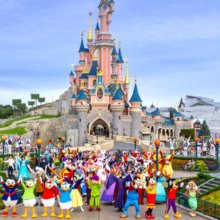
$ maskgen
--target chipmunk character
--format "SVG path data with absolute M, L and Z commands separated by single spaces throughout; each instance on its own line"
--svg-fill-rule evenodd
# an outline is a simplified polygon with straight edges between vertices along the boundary
M 199 190 L 199 189 L 195 182 L 193 180 L 191 181 L 187 184 L 186 189 L 187 190 L 185 194 L 188 198 L 188 202 L 190 207 L 192 211 L 188 214 L 190 214 L 190 216 L 195 217 L 196 215 L 196 211 L 194 210 L 196 210 L 198 206 L 197 201 L 197 197 Z
M 133 182 L 130 185 L 128 189 L 127 199 L 124 207 L 124 211 L 123 214 L 120 215 L 120 218 L 127 218 L 128 216 L 128 210 L 129 206 L 134 205 L 136 212 L 136 219 L 141 219 L 141 215 L 140 208 L 138 202 L 139 195 L 138 194 L 137 189 L 142 186 L 142 184 L 141 180 L 137 177 L 135 177 Z
M 157 183 L 155 179 L 153 178 L 151 178 L 148 182 L 147 189 L 146 187 L 147 197 L 147 211 L 145 213 L 146 219 L 153 219 L 156 217 L 152 214 L 154 207 L 155 209 L 156 197 L 156 187 Z
M 42 202 L 44 206 L 44 211 L 42 215 L 40 216 L 45 217 L 49 216 L 48 215 L 47 210 L 49 208 L 51 208 L 51 212 L 50 217 L 56 217 L 54 205 L 55 205 L 55 197 L 59 198 L 59 192 L 57 188 L 54 184 L 49 178 L 45 184 L 41 183 L 43 190 L 42 198 Z
M 3 217 L 7 217 L 8 215 L 8 208 L 11 207 L 12 207 L 12 217 L 14 217 L 18 216 L 16 210 L 16 205 L 18 201 L 18 196 L 16 192 L 16 188 L 17 188 L 21 180 L 19 179 L 16 183 L 14 179 L 7 179 L 6 183 L 0 175 L 0 181 L 3 186 L 4 190 L 5 189 L 4 193 L 2 197 L 2 200 L 5 206 L 4 212 L 3 212 L 1 216 Z
M 139 197 L 138 201 L 139 205 L 142 204 L 144 204 L 144 196 L 146 189 L 146 178 L 144 174 L 140 173 L 139 172 L 136 176 L 139 181 L 137 192 L 138 192 Z
M 32 210 L 32 218 L 37 218 L 38 216 L 35 211 L 35 209 L 34 207 L 37 201 L 36 202 L 36 198 L 34 194 L 34 191 L 36 187 L 36 183 L 32 180 L 29 180 L 24 183 L 21 179 L 21 183 L 24 189 L 24 193 L 22 199 L 23 197 L 23 203 L 25 208 L 24 210 L 24 214 L 20 216 L 23 218 L 27 218 L 28 216 L 28 208 L 31 208 Z
M 168 179 L 168 184 L 167 199 L 167 203 L 166 203 L 167 205 L 164 216 L 165 219 L 169 219 L 169 215 L 168 214 L 171 207 L 173 208 L 174 216 L 174 217 L 179 218 L 183 217 L 182 216 L 177 210 L 176 205 L 176 196 L 180 187 L 181 189 L 184 185 L 184 183 L 181 183 L 177 185 L 176 180 L 177 179 L 170 179 L 169 181 Z

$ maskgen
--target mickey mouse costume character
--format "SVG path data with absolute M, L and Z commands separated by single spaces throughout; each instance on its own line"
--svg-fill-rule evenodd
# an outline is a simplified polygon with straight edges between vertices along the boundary
M 177 186 L 176 179 L 171 179 L 169 180 L 168 181 L 168 186 L 167 197 L 167 201 L 166 208 L 164 216 L 165 219 L 169 219 L 169 214 L 168 214 L 171 207 L 173 208 L 174 216 L 174 217 L 179 218 L 183 217 L 182 216 L 177 210 L 176 205 L 176 196 L 180 187 L 181 189 L 184 185 L 184 183 L 181 183 L 178 185 Z
M 11 207 L 12 207 L 12 217 L 16 217 L 18 216 L 16 210 L 16 205 L 18 201 L 18 196 L 16 192 L 16 188 L 17 188 L 20 182 L 20 178 L 16 183 L 14 179 L 8 179 L 6 180 L 8 181 L 4 182 L 2 177 L 0 175 L 0 180 L 3 187 L 5 189 L 4 194 L 2 197 L 2 200 L 5 206 L 4 212 L 3 212 L 1 216 L 3 217 L 7 217 L 8 215 L 8 208 Z

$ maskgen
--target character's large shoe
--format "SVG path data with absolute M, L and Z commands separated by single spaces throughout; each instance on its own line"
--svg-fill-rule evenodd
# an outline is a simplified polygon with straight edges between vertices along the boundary
M 18 216 L 17 212 L 12 212 L 12 217 L 17 217 Z
M 97 211 L 101 211 L 101 208 L 99 207 L 96 208 Z
M 67 219 L 71 219 L 70 210 L 67 210 L 67 212 L 65 218 Z
M 35 213 L 33 213 L 32 216 L 32 218 L 38 218 L 38 215 Z
M 27 218 L 28 216 L 25 212 L 22 216 L 21 214 L 21 218 Z
M 151 215 L 146 215 L 146 219 L 151 219 Z
M 3 217 L 7 217 L 8 216 L 8 212 L 3 212 L 1 216 Z
M 47 207 L 44 207 L 44 211 L 42 215 L 40 216 L 44 217 L 47 217 L 48 215 L 47 211 Z
M 164 214 L 163 218 L 164 216 L 164 219 L 169 219 L 171 217 L 167 214 Z
M 63 216 L 65 215 L 61 214 L 56 217 L 59 219 L 63 219 L 65 217 Z
M 142 218 L 141 215 L 136 215 L 135 218 L 137 219 L 141 219 Z
M 56 217 L 55 210 L 54 206 L 53 208 L 52 206 L 51 211 L 50 217 Z
M 174 217 L 179 218 L 183 217 L 182 216 L 179 212 L 176 212 L 174 215 Z
M 151 219 L 155 219 L 155 216 L 151 215 L 151 217 L 150 215 Z
M 90 206 L 89 208 L 89 212 L 93 211 L 93 207 Z
M 121 213 L 120 218 L 128 218 L 128 215 L 126 214 L 122 214 Z

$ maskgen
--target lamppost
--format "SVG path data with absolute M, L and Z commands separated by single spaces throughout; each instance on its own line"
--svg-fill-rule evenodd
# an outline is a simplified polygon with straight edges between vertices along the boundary
M 216 143 L 215 148 L 216 152 L 215 150 L 216 154 L 216 169 L 219 170 L 219 164 L 218 160 L 219 152 L 219 146 L 220 140 L 218 137 L 215 141 Z
M 134 144 L 134 148 L 136 152 L 137 147 L 137 143 L 139 140 L 139 138 L 135 137 L 133 138 Z
M 42 140 L 41 139 L 37 139 L 36 144 L 37 144 L 38 152 L 38 167 L 40 167 L 40 160 L 41 148 Z
M 195 166 L 194 171 L 197 171 L 198 169 L 197 164 L 198 150 L 198 142 L 201 140 L 197 137 L 195 137 L 195 148 L 196 152 L 195 159 Z
M 64 150 L 64 146 L 65 138 L 63 135 L 61 138 L 62 146 L 61 146 Z
M 156 149 L 156 173 L 157 173 L 159 169 L 158 168 L 158 157 L 160 144 L 160 140 L 155 140 L 154 145 L 155 143 Z
M 2 172 L 4 168 L 4 162 L 5 150 L 5 146 L 6 136 L 3 136 L 1 137 L 2 141 Z

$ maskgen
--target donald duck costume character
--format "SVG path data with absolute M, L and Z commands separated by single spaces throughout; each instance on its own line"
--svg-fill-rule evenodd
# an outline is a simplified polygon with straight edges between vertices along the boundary
M 8 215 L 8 208 L 11 207 L 12 207 L 12 217 L 16 217 L 17 215 L 16 209 L 16 205 L 18 201 L 18 196 L 16 192 L 16 188 L 17 188 L 20 182 L 20 178 L 16 183 L 14 179 L 8 179 L 6 180 L 8 181 L 4 182 L 2 177 L 0 175 L 0 181 L 3 186 L 4 190 L 5 188 L 4 194 L 2 198 L 3 204 L 4 202 L 5 207 L 4 211 L 1 216 L 3 217 L 7 217 Z

